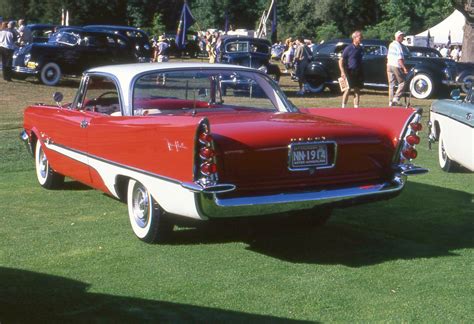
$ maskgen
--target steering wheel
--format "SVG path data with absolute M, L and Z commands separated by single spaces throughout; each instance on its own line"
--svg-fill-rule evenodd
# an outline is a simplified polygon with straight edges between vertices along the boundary
M 113 94 L 115 98 L 116 96 L 118 99 L 118 95 L 116 91 L 107 91 L 103 93 L 93 100 L 99 101 L 102 98 L 108 95 Z

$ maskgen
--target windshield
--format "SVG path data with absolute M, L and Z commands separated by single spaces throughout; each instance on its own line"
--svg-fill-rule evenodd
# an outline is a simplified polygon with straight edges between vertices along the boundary
M 259 53 L 268 54 L 270 51 L 270 46 L 267 44 L 261 42 L 243 41 L 238 41 L 234 42 L 231 42 L 226 45 L 226 51 L 229 53 Z
M 219 70 L 213 70 L 160 71 L 147 74 L 137 79 L 134 85 L 132 110 L 134 115 L 158 114 L 162 113 L 173 114 L 185 112 L 189 110 L 201 111 L 209 108 L 213 111 L 234 110 L 277 111 L 294 111 L 295 109 L 275 83 L 264 74 L 247 71 Z
M 52 41 L 55 42 L 70 45 L 75 45 L 77 44 L 79 40 L 79 36 L 72 33 L 64 32 L 59 32 L 51 36 L 53 37 Z

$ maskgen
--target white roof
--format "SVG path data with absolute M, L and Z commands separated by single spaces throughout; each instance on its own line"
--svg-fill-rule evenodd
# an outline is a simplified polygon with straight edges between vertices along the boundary
M 460 11 L 456 10 L 444 20 L 438 24 L 428 29 L 421 33 L 420 33 L 415 36 L 422 36 L 426 37 L 429 29 L 430 33 L 430 36 L 434 38 L 434 44 L 447 44 L 449 32 L 451 35 L 451 44 L 462 44 L 464 31 L 465 19 L 464 15 Z

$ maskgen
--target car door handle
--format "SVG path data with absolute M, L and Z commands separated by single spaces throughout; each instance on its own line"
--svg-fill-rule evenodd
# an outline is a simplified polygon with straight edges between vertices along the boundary
M 83 128 L 87 128 L 89 124 L 90 123 L 86 120 L 82 120 L 80 124 L 80 127 Z

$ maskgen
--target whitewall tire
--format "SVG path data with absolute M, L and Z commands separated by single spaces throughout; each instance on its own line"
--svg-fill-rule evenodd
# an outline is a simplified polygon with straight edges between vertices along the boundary
M 60 187 L 64 181 L 64 176 L 54 171 L 50 166 L 48 160 L 41 144 L 38 140 L 35 148 L 35 165 L 36 173 L 39 184 L 43 187 L 47 189 L 54 189 Z
M 472 87 L 474 80 L 474 75 L 466 75 L 462 80 L 461 90 L 465 93 L 468 93 L 469 91 Z
M 61 78 L 61 70 L 58 64 L 51 62 L 46 64 L 41 68 L 41 70 L 39 76 L 40 81 L 44 84 L 50 86 L 54 86 L 58 84 Z
M 163 210 L 156 202 L 146 187 L 142 184 L 134 179 L 130 179 L 128 184 L 127 195 L 127 201 L 129 218 L 132 229 L 136 236 L 141 240 L 148 243 L 163 242 L 169 237 L 173 229 L 173 225 L 165 214 Z
M 446 151 L 445 142 L 442 133 L 440 133 L 439 138 L 439 145 L 438 152 L 439 164 L 443 171 L 450 172 L 455 171 L 456 167 L 456 166 L 455 162 L 450 159 Z
M 420 73 L 415 75 L 412 79 L 410 83 L 410 91 L 413 97 L 420 99 L 424 99 L 428 98 L 433 95 L 435 88 L 434 83 L 431 77 L 426 74 Z

